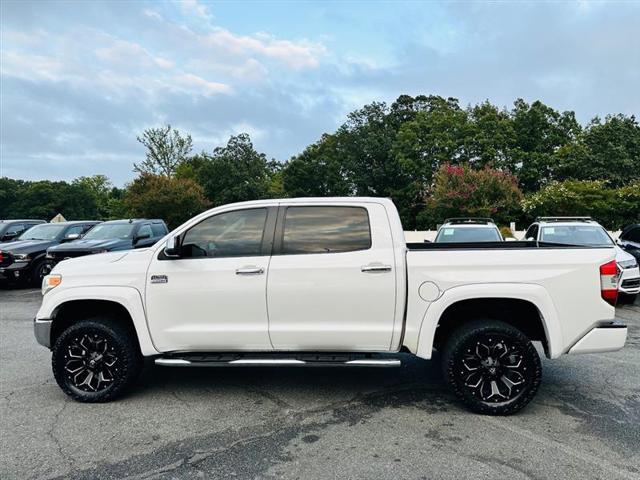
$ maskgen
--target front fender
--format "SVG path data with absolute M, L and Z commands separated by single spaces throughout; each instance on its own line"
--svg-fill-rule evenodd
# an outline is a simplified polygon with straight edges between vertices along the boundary
M 65 303 L 76 300 L 88 301 L 93 300 L 101 300 L 114 302 L 119 304 L 127 310 L 133 321 L 142 354 L 146 356 L 159 354 L 152 342 L 147 325 L 146 317 L 141 294 L 136 288 L 125 286 L 79 286 L 52 290 L 43 297 L 43 302 L 37 314 L 35 319 L 50 319 L 54 318 L 56 310 Z
M 551 298 L 546 290 L 542 286 L 535 284 L 509 283 L 494 283 L 490 284 L 466 285 L 451 288 L 447 290 L 435 301 L 427 304 L 425 313 L 419 330 L 417 342 L 416 355 L 421 358 L 430 359 L 432 355 L 434 337 L 440 319 L 447 308 L 456 303 L 465 300 L 485 298 L 503 298 L 516 299 L 528 301 L 535 305 L 540 313 L 546 336 L 550 358 L 556 358 L 562 354 L 562 347 L 563 343 L 561 327 Z

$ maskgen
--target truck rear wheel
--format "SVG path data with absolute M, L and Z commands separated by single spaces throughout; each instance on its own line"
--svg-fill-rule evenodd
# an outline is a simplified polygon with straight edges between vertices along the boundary
M 53 346 L 52 367 L 55 378 L 61 389 L 76 401 L 93 403 L 110 401 L 120 395 L 137 379 L 143 364 L 143 360 L 134 335 L 114 318 L 92 318 L 76 322 L 60 334 Z
M 540 358 L 531 341 L 518 329 L 506 323 L 493 320 L 478 320 L 462 326 L 453 332 L 445 345 L 443 353 L 443 371 L 445 379 L 457 397 L 470 409 L 479 413 L 494 415 L 507 415 L 517 412 L 529 403 L 536 394 L 541 380 L 542 370 Z

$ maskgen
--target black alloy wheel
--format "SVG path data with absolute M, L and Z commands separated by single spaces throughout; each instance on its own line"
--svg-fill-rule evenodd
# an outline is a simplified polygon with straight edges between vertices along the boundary
M 455 393 L 471 410 L 481 413 L 502 415 L 514 413 L 523 408 L 535 396 L 541 380 L 541 364 L 539 356 L 532 343 L 521 331 L 510 325 L 499 321 L 486 320 L 473 322 L 462 327 L 453 333 L 446 345 L 443 358 L 443 365 L 445 378 Z
M 136 380 L 141 370 L 143 362 L 134 332 L 124 326 L 117 319 L 105 318 L 94 318 L 76 322 L 60 334 L 54 343 L 52 359 L 52 366 L 55 378 L 62 390 L 77 401 L 86 402 L 104 402 L 112 400 L 119 395 Z
M 92 335 L 86 334 L 76 337 L 68 344 L 67 351 L 64 356 L 64 368 L 67 381 L 76 388 L 86 392 L 96 392 L 107 389 L 114 381 L 118 371 L 119 359 L 115 349 L 103 335 L 96 333 Z

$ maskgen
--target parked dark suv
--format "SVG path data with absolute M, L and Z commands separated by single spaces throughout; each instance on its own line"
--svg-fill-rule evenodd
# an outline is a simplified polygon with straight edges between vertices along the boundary
M 117 220 L 104 222 L 90 230 L 83 238 L 69 243 L 53 246 L 47 250 L 47 260 L 49 271 L 59 262 L 65 259 L 88 255 L 113 251 L 147 247 L 152 245 L 168 233 L 168 229 L 163 221 L 158 219 L 131 219 L 127 220 Z
M 0 243 L 0 280 L 4 280 L 22 283 L 29 283 L 35 286 L 40 286 L 42 279 L 47 272 L 45 260 L 46 251 L 49 247 L 77 239 L 100 221 L 69 221 L 56 223 L 46 223 L 35 226 L 26 231 L 14 241 L 4 243 Z
M 627 252 L 635 257 L 640 264 L 640 224 L 633 224 L 624 228 L 621 233 L 618 239 L 617 243 Z
M 14 219 L 8 220 L 0 220 L 0 242 L 7 242 L 13 240 L 30 228 L 36 225 L 46 223 L 46 220 L 24 219 Z

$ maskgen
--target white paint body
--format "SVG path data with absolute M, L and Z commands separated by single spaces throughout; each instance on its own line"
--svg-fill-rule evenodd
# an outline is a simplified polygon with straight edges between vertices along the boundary
M 545 329 L 549 356 L 555 358 L 569 351 L 585 337 L 586 352 L 621 349 L 626 337 L 626 327 L 610 335 L 599 335 L 597 327 L 613 320 L 615 309 L 601 298 L 599 266 L 616 258 L 614 248 L 568 249 L 408 250 L 398 212 L 390 200 L 374 198 L 320 198 L 258 201 L 221 206 L 194 217 L 152 247 L 135 251 L 107 253 L 59 262 L 53 273 L 62 274 L 62 283 L 45 295 L 37 319 L 51 319 L 63 303 L 75 300 L 111 300 L 125 307 L 133 320 L 143 356 L 183 351 L 286 351 L 397 352 L 403 347 L 423 358 L 431 358 L 435 332 L 444 310 L 458 301 L 480 298 L 507 298 L 527 300 L 537 307 Z M 249 257 L 158 260 L 168 237 L 180 234 L 209 216 L 238 209 L 290 205 L 364 206 L 369 214 L 372 242 L 371 248 L 353 252 Z M 389 265 L 391 270 L 380 273 L 364 273 L 361 267 L 375 264 Z M 236 275 L 237 268 L 263 268 L 264 275 Z M 151 276 L 166 275 L 167 283 L 150 283 Z

